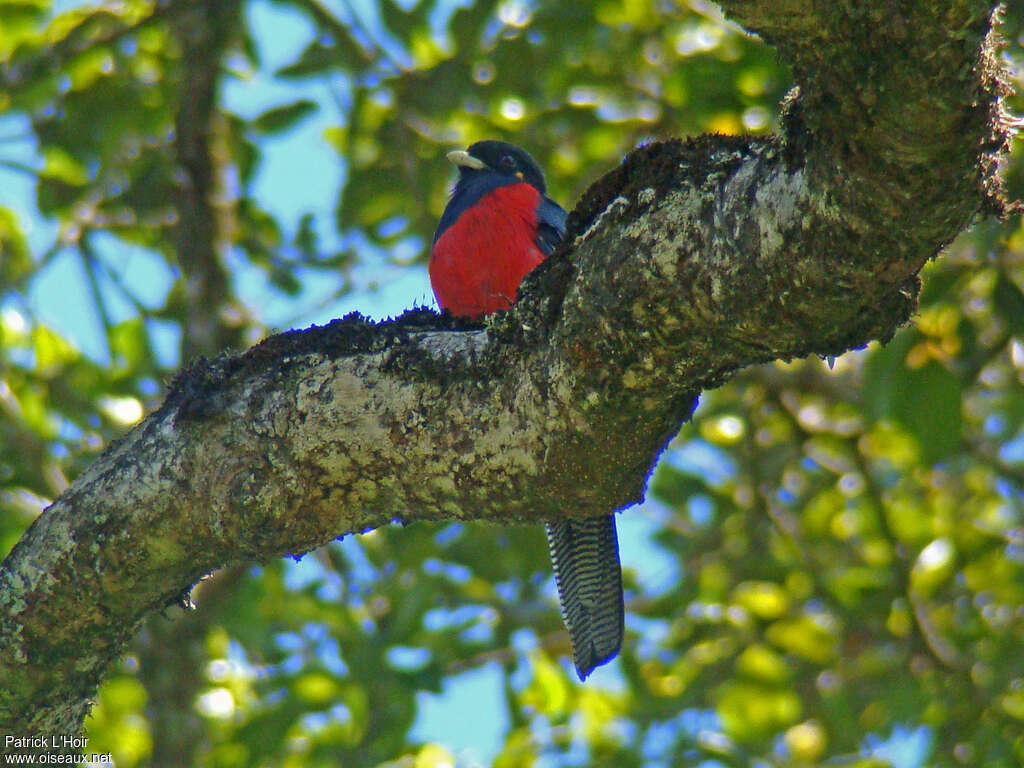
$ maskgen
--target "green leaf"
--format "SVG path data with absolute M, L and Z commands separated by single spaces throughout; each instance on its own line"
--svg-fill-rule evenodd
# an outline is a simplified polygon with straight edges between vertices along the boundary
M 21 2 L 13 0 L 9 2 L 0 2 L 0 57 L 7 58 L 15 47 L 21 42 L 29 38 L 35 31 L 38 23 L 49 9 L 50 3 L 46 0 L 25 0 Z
M 118 324 L 111 329 L 109 340 L 110 349 L 113 356 L 115 369 L 125 372 L 136 370 L 147 357 L 148 345 L 148 336 L 142 318 L 136 317 Z
M 35 354 L 35 362 L 38 370 L 48 376 L 54 376 L 62 370 L 66 365 L 79 357 L 78 351 L 67 341 L 55 331 L 44 325 L 38 324 L 32 331 L 33 350 Z
M 652 477 L 649 491 L 665 503 L 681 509 L 691 497 L 708 493 L 710 489 L 705 479 L 682 471 L 664 462 L 659 464 Z
M 311 263 L 317 260 L 319 249 L 319 241 L 315 226 L 313 214 L 306 212 L 300 219 L 296 233 L 293 240 L 294 245 L 306 261 Z
M 10 285 L 20 280 L 31 269 L 32 261 L 27 239 L 21 227 L 16 213 L 8 208 L 0 207 L 0 284 Z
M 715 693 L 718 702 L 716 708 L 724 728 L 728 734 L 742 742 L 751 742 L 766 738 L 799 720 L 802 712 L 801 700 L 793 691 L 783 688 L 754 682 L 730 680 L 722 684 Z
M 326 45 L 319 40 L 310 43 L 293 63 L 279 69 L 275 72 L 276 76 L 284 78 L 302 78 L 320 75 L 340 70 L 346 72 L 358 72 L 366 68 L 373 58 L 366 50 L 347 33 L 333 35 L 333 45 Z
M 314 102 L 303 98 L 290 104 L 272 108 L 254 119 L 252 125 L 258 131 L 265 134 L 273 134 L 280 133 L 292 128 L 304 119 L 318 110 L 318 105 Z
M 909 330 L 895 338 L 889 345 L 875 349 L 865 367 L 864 394 L 867 412 L 876 419 L 888 419 L 903 425 L 916 438 L 922 458 L 929 463 L 938 462 L 961 447 L 963 423 L 961 404 L 963 384 L 958 376 L 932 359 L 914 368 L 907 363 L 907 356 L 915 345 L 924 341 L 921 334 Z
M 819 617 L 808 615 L 780 620 L 771 625 L 766 632 L 766 638 L 773 644 L 787 652 L 817 664 L 826 664 L 833 658 L 837 648 L 837 639 L 834 629 Z
M 1002 271 L 997 280 L 993 294 L 993 300 L 997 311 L 1011 332 L 1016 335 L 1024 334 L 1024 293 L 1006 273 Z
M 84 165 L 76 159 L 66 150 L 59 146 L 51 145 L 43 148 L 44 165 L 40 175 L 45 178 L 54 180 L 70 186 L 83 186 L 89 181 L 89 175 Z

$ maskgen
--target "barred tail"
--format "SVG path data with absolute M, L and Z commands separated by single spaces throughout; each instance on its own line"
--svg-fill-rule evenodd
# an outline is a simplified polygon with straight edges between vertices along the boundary
M 557 585 L 563 621 L 569 633 L 575 667 L 581 680 L 585 680 L 595 667 L 607 662 L 620 651 L 624 629 L 624 613 L 622 583 L 614 515 L 603 518 L 565 519 L 546 523 L 549 548 Z

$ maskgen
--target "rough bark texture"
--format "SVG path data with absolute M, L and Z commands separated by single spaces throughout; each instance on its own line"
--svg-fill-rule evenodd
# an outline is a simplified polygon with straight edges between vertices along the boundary
M 1002 146 L 996 71 L 987 41 L 992 5 L 986 2 L 837 2 L 733 0 L 722 4 L 734 18 L 762 35 L 793 64 L 799 87 L 785 106 L 784 132 L 768 139 L 705 137 L 643 147 L 592 187 L 571 216 L 568 244 L 527 281 L 525 300 L 481 329 L 460 326 L 422 310 L 377 326 L 354 316 L 324 327 L 274 336 L 241 356 L 200 362 L 180 376 L 163 406 L 111 448 L 31 527 L 0 570 L 0 719 L 4 731 L 77 733 L 99 680 L 146 615 L 173 600 L 204 574 L 227 564 L 293 553 L 397 519 L 484 519 L 502 523 L 604 513 L 639 499 L 653 458 L 692 410 L 696 393 L 754 362 L 843 351 L 892 334 L 916 306 L 917 271 L 981 211 L 995 211 L 995 155 Z

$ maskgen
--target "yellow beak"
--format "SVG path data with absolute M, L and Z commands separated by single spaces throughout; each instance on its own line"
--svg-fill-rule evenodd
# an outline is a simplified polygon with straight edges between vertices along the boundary
M 482 170 L 487 167 L 484 162 L 472 156 L 466 150 L 455 150 L 447 153 L 446 157 L 451 162 L 457 166 L 461 167 L 465 167 L 477 170 Z

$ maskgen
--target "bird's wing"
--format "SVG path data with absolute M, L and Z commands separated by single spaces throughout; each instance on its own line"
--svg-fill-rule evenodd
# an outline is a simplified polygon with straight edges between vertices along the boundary
M 537 231 L 536 242 L 538 246 L 545 255 L 550 255 L 555 249 L 564 237 L 566 229 L 567 213 L 556 203 L 546 196 L 542 196 L 537 211 Z
M 546 523 L 548 543 L 559 595 L 562 616 L 569 633 L 575 667 L 581 680 L 585 680 L 595 667 L 608 661 L 618 653 L 622 645 L 624 629 L 623 592 L 614 515 L 603 518 L 565 519 Z

